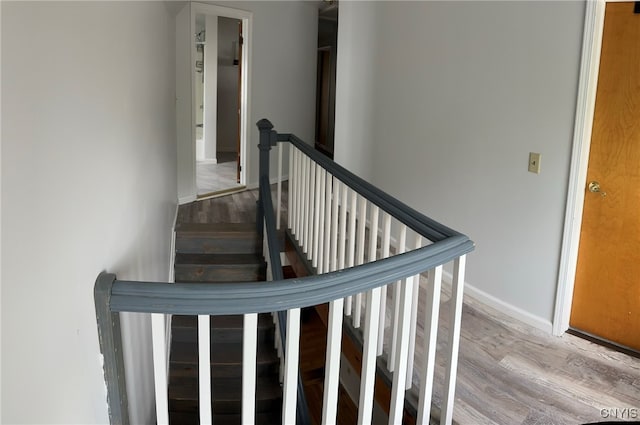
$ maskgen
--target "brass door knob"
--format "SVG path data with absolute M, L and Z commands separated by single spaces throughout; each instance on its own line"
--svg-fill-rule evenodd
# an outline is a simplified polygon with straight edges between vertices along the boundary
M 606 197 L 606 192 L 601 191 L 601 188 L 599 182 L 595 181 L 591 181 L 588 186 L 588 190 L 593 193 L 600 193 L 602 197 Z

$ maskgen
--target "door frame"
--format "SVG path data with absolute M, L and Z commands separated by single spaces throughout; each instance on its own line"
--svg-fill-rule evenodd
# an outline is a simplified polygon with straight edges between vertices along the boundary
M 587 0 L 586 5 L 581 64 L 580 67 L 578 92 L 568 187 L 560 262 L 553 325 L 553 334 L 559 336 L 568 331 L 572 304 L 582 221 L 585 192 L 594 114 L 600 61 L 606 4 L 616 2 L 631 2 L 627 0 Z
M 210 4 L 191 2 L 191 21 L 190 25 L 192 41 L 191 46 L 191 77 L 192 99 L 195 99 L 195 80 L 196 76 L 195 67 L 196 50 L 195 43 L 195 22 L 196 14 L 203 14 L 219 16 L 241 20 L 243 28 L 243 44 L 241 61 L 242 65 L 240 87 L 241 93 L 239 106 L 240 110 L 240 185 L 246 185 L 247 179 L 247 154 L 248 138 L 251 133 L 250 124 L 251 120 L 250 115 L 251 89 L 250 85 L 251 77 L 251 66 L 252 32 L 253 12 Z M 193 169 L 193 182 L 196 183 L 196 156 L 195 137 L 192 137 Z M 196 112 L 192 107 L 191 119 L 193 129 L 196 124 Z M 197 187 L 193 187 L 193 191 L 197 196 Z

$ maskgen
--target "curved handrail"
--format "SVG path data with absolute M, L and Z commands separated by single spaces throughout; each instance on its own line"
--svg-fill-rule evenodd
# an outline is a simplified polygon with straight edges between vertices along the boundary
M 279 280 L 268 282 L 249 282 L 205 284 L 122 281 L 116 280 L 113 284 L 110 302 L 111 311 L 182 314 L 189 315 L 217 315 L 271 312 L 316 305 L 370 290 L 417 274 L 448 262 L 472 251 L 475 245 L 465 236 L 454 236 L 439 242 L 405 253 L 339 271 L 296 279 Z
M 120 400 L 125 391 L 124 382 L 117 373 L 124 363 L 112 342 L 120 339 L 116 312 L 131 312 L 194 315 L 220 315 L 279 312 L 281 335 L 285 336 L 283 311 L 317 305 L 365 292 L 418 274 L 461 257 L 474 250 L 474 243 L 466 236 L 437 222 L 387 194 L 316 151 L 293 134 L 278 134 L 267 119 L 257 123 L 260 130 L 260 198 L 257 207 L 258 234 L 262 236 L 264 219 L 273 279 L 269 282 L 208 283 L 179 283 L 130 281 L 118 280 L 114 274 L 102 273 L 98 276 L 94 289 L 102 353 L 105 357 L 109 400 Z M 295 279 L 284 280 L 282 270 L 269 182 L 269 149 L 279 142 L 288 142 L 356 192 L 432 243 L 411 251 L 338 271 Z M 298 376 L 298 411 L 305 410 L 300 407 L 300 398 L 304 396 Z M 114 410 L 117 419 L 123 416 Z M 449 377 L 455 379 L 455 370 Z
M 264 218 L 267 235 L 266 241 L 268 246 L 268 253 L 270 261 L 272 277 L 275 280 L 280 281 L 284 280 L 280 255 L 279 240 L 277 236 L 276 221 L 270 189 L 270 184 L 267 176 L 262 176 L 259 183 L 260 199 L 264 202 L 263 209 Z M 297 423 L 300 425 L 306 425 L 311 423 L 302 379 L 298 372 L 297 384 L 298 390 L 298 396 Z M 278 318 L 278 329 L 280 334 L 282 346 L 286 344 L 286 325 L 287 317 L 285 311 L 281 310 L 277 312 Z
M 278 133 L 277 142 L 289 142 L 337 178 L 384 211 L 397 219 L 424 237 L 434 242 L 442 240 L 452 236 L 465 236 L 460 233 L 428 217 L 395 198 L 348 170 L 314 149 L 296 136 L 292 134 Z

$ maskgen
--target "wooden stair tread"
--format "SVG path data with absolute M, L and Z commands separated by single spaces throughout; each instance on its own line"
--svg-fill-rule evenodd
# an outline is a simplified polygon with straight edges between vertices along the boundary
M 234 235 L 238 233 L 251 233 L 256 234 L 256 227 L 255 223 L 178 223 L 175 228 L 176 233 L 187 235 L 188 234 L 206 234 L 229 235 Z
M 227 365 L 242 365 L 242 345 L 237 343 L 230 343 L 228 344 L 215 344 L 211 346 L 210 360 L 212 365 L 220 366 Z M 198 364 L 198 347 L 197 343 L 181 342 L 174 342 L 171 352 L 170 363 L 177 363 Z M 257 363 L 274 363 L 279 361 L 276 352 L 270 347 L 263 347 L 259 345 L 257 352 Z
M 199 423 L 199 411 L 190 412 L 170 411 L 169 413 L 171 425 L 193 425 Z M 242 425 L 242 418 L 240 414 L 216 414 L 215 411 L 212 417 L 214 425 Z M 259 424 L 281 424 L 281 412 L 279 411 L 267 412 L 262 413 L 260 412 L 256 413 L 254 423 Z
M 243 340 L 243 316 L 234 315 L 232 316 L 211 316 L 210 321 L 210 336 L 212 344 L 225 343 L 237 343 L 241 344 Z M 197 340 L 197 318 L 194 316 L 183 316 L 175 315 L 172 320 L 172 340 L 175 342 L 188 342 L 195 343 Z M 268 347 L 274 347 L 275 329 L 272 318 L 270 314 L 260 314 L 258 317 L 257 338 L 258 344 L 267 344 Z
M 266 280 L 266 263 L 262 254 L 262 245 L 254 223 L 181 223 L 176 226 L 175 282 L 253 282 Z M 211 332 L 211 352 L 210 357 L 214 424 L 239 424 L 242 401 L 242 343 L 244 315 L 210 316 Z M 172 319 L 172 340 L 170 353 L 169 388 L 169 400 L 170 422 L 174 424 L 197 424 L 199 403 L 198 368 L 197 316 L 174 315 Z M 278 378 L 280 361 L 274 346 L 275 328 L 270 314 L 259 314 L 258 319 L 258 330 L 256 408 L 256 423 L 281 423 L 282 391 Z
M 241 330 L 243 329 L 244 317 L 243 315 L 220 315 L 218 316 L 210 316 L 210 323 L 212 328 L 214 327 L 218 329 L 234 329 Z M 177 315 L 172 316 L 172 327 L 182 327 L 197 328 L 197 324 L 198 320 L 197 316 Z M 271 328 L 273 325 L 273 321 L 270 314 L 258 314 L 258 328 Z
M 221 254 L 209 254 L 187 253 L 177 253 L 175 257 L 175 263 L 176 267 L 183 265 L 221 266 L 227 267 L 253 265 L 261 265 L 266 264 L 263 256 L 256 254 L 249 253 Z
M 214 402 L 225 401 L 240 402 L 242 398 L 242 382 L 241 378 L 212 378 L 211 382 L 212 388 L 212 399 Z M 170 381 L 169 392 L 169 398 L 173 400 L 180 400 L 197 401 L 199 398 L 199 390 L 197 378 L 183 377 L 172 377 Z M 257 382 L 256 400 L 263 401 L 278 399 L 282 397 L 282 390 L 278 381 L 270 377 L 264 378 L 258 377 Z

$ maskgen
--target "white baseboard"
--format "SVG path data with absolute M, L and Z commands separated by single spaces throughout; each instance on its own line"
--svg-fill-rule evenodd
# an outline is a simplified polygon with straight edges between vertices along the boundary
M 552 322 L 530 313 L 520 308 L 506 302 L 472 285 L 465 281 L 464 293 L 475 300 L 489 307 L 513 318 L 521 322 L 551 335 L 553 331 L 553 327 Z M 443 269 L 443 284 L 450 288 L 453 278 L 451 273 Z M 398 245 L 398 241 L 392 234 L 390 237 L 390 245 L 397 251 Z M 407 244 L 407 251 L 412 250 L 410 241 L 408 239 Z M 382 228 L 378 227 L 378 235 L 382 235 Z M 367 227 L 371 227 L 371 222 L 367 219 Z
M 256 182 L 252 182 L 247 184 L 247 189 L 251 190 L 258 189 L 259 186 L 257 180 Z M 278 180 L 277 177 L 274 177 L 270 179 L 270 184 L 276 184 Z M 287 175 L 283 175 L 282 178 L 283 182 L 284 181 L 289 179 L 288 173 Z
M 520 308 L 495 297 L 465 281 L 464 293 L 475 300 L 499 312 L 509 316 L 521 322 L 551 335 L 553 329 L 552 322 L 530 313 Z M 450 272 L 443 271 L 443 283 L 450 286 L 453 278 Z
M 196 201 L 197 197 L 197 195 L 193 194 L 194 195 L 190 195 L 183 197 L 178 198 L 178 205 L 182 205 L 190 203 Z
M 216 164 L 218 163 L 217 158 L 206 158 L 204 159 L 196 160 L 196 163 L 201 164 Z

